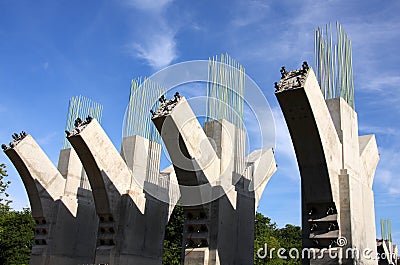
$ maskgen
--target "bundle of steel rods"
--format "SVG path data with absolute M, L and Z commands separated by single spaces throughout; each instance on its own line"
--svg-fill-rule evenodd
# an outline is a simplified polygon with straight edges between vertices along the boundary
M 330 24 L 325 26 L 325 31 L 321 28 L 317 28 L 315 31 L 315 52 L 315 61 L 316 75 L 325 99 L 342 97 L 348 104 L 354 108 L 354 85 L 352 61 L 352 45 L 347 35 L 340 24 L 336 23 L 336 42 L 333 46 L 332 27 Z
M 382 240 L 392 242 L 392 233 L 391 220 L 389 219 L 382 219 L 380 220 L 381 228 L 381 232 Z
M 226 54 L 221 54 L 219 58 L 216 56 L 209 59 L 208 79 L 207 86 L 207 121 L 225 119 L 240 128 L 243 128 L 244 99 L 245 75 L 245 70 L 239 63 Z
M 127 137 L 135 135 L 138 135 L 155 142 L 161 143 L 161 139 L 159 134 L 152 122 L 149 110 L 156 110 L 159 102 L 159 98 L 166 93 L 166 89 L 160 85 L 146 78 L 140 78 L 132 80 L 130 90 L 129 102 L 124 121 L 123 130 L 123 137 Z
M 75 121 L 78 117 L 84 119 L 89 116 L 98 120 L 99 124 L 101 121 L 103 106 L 100 104 L 95 102 L 90 99 L 83 96 L 78 96 L 70 98 L 69 103 L 66 126 L 64 130 L 69 131 L 73 130 Z M 66 138 L 64 138 L 63 145 L 63 149 L 71 148 L 70 144 Z

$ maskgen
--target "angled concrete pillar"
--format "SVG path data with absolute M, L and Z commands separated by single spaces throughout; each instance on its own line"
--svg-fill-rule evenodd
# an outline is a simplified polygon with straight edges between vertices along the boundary
M 244 154 L 244 131 L 225 120 L 207 122 L 203 130 L 188 103 L 184 97 L 175 97 L 174 99 L 164 102 L 154 114 L 152 119 L 162 137 L 173 164 L 180 188 L 182 200 L 191 203 L 184 205 L 183 264 L 253 264 L 254 230 L 254 214 L 263 189 L 271 176 L 276 171 L 276 166 L 271 149 L 255 151 L 245 159 Z M 254 175 L 261 179 L 254 182 Z
M 371 257 L 376 253 L 374 214 L 374 204 L 372 184 L 379 157 L 374 135 L 358 136 L 358 128 L 357 115 L 353 108 L 341 98 L 337 98 L 325 100 L 312 69 L 304 66 L 302 69 L 283 74 L 280 84 L 276 84 L 276 95 L 285 118 L 293 143 L 301 176 L 302 204 L 303 248 L 311 248 L 320 252 L 324 259 L 304 259 L 303 264 L 359 264 L 376 264 L 376 260 L 363 258 L 362 254 L 354 258 L 346 258 L 345 251 L 351 248 L 362 251 L 368 249 L 372 251 Z M 324 248 L 329 248 L 344 255 L 337 254 L 338 258 L 330 258 Z M 340 237 L 346 238 L 347 244 L 341 248 L 339 247 L 344 241 L 336 241 Z
M 122 156 L 116 149 L 97 121 L 94 119 L 76 127 L 67 138 L 77 153 L 84 167 L 91 185 L 97 212 L 100 220 L 97 242 L 95 263 L 119 265 L 138 264 L 161 264 L 162 258 L 164 233 L 170 211 L 169 186 L 165 184 L 162 178 L 175 176 L 166 172 L 159 174 L 160 145 L 139 136 L 135 136 L 124 138 L 122 144 Z M 159 200 L 157 196 L 164 196 L 164 201 Z
M 12 162 L 21 176 L 29 197 L 33 217 L 36 221 L 34 242 L 30 261 L 30 265 L 45 264 L 78 264 L 91 263 L 94 259 L 95 241 L 97 230 L 97 218 L 91 198 L 90 191 L 80 188 L 80 182 L 82 171 L 82 166 L 74 151 L 70 149 L 61 150 L 59 162 L 59 170 L 55 167 L 33 138 L 29 135 L 21 134 L 10 146 L 5 148 L 5 152 Z

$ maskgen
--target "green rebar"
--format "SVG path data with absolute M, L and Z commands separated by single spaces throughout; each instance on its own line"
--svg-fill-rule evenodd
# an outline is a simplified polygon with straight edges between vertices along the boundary
M 139 78 L 132 80 L 130 90 L 129 102 L 124 121 L 123 132 L 123 137 L 127 137 L 135 135 L 138 135 L 155 142 L 161 143 L 161 138 L 151 120 L 150 110 L 156 111 L 158 104 L 158 99 L 166 93 L 166 89 L 160 85 L 147 78 Z
M 352 61 L 352 47 L 351 42 L 341 26 L 337 21 L 336 26 L 336 44 L 333 43 L 332 27 L 330 23 L 325 26 L 325 31 L 321 28 L 318 27 L 315 31 L 314 48 L 314 60 L 316 71 L 317 79 L 321 87 L 321 90 L 325 98 L 325 99 L 342 97 L 344 99 L 354 108 L 354 83 Z
M 220 57 L 216 56 L 209 59 L 208 79 L 207 88 L 207 121 L 225 119 L 241 128 L 243 127 L 242 123 L 244 110 L 244 102 L 243 104 L 245 75 L 244 68 L 227 54 L 221 54 Z
M 73 130 L 75 121 L 78 117 L 84 119 L 88 116 L 97 119 L 99 123 L 101 123 L 102 111 L 103 106 L 100 104 L 95 102 L 88 98 L 81 96 L 78 96 L 70 98 L 68 106 L 67 120 L 66 123 L 65 130 L 69 131 Z M 64 138 L 63 143 L 63 149 L 71 148 L 70 144 L 66 138 Z

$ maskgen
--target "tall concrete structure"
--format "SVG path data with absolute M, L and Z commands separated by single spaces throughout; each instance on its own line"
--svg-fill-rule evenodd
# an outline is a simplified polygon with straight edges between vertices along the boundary
M 239 83 L 234 81 L 244 80 L 241 73 L 235 73 L 236 69 L 243 69 L 238 65 L 225 63 L 231 59 L 227 58 L 224 65 L 230 69 L 217 69 L 220 74 L 238 79 L 225 83 L 217 77 L 216 68 L 211 68 L 211 75 L 215 80 L 210 80 L 211 88 L 208 95 L 211 102 L 208 102 L 209 118 L 202 128 L 186 99 L 177 93 L 171 100 L 161 99 L 162 103 L 157 111 L 153 112 L 152 120 L 160 133 L 173 164 L 180 188 L 182 198 L 191 198 L 190 202 L 183 206 L 185 218 L 184 225 L 182 263 L 207 265 L 216 264 L 253 264 L 254 232 L 254 216 L 262 193 L 271 176 L 277 170 L 272 149 L 264 149 L 256 150 L 245 158 L 245 132 L 239 122 L 243 122 L 243 110 L 237 109 L 243 106 L 242 92 L 232 85 Z M 212 60 L 212 67 L 218 63 Z M 231 104 L 236 101 L 236 105 Z
M 162 260 L 164 235 L 166 224 L 179 196 L 179 191 L 176 186 L 170 184 L 175 177 L 174 171 L 169 168 L 160 173 L 160 162 L 161 146 L 157 140 L 157 131 L 151 128 L 150 114 L 143 114 L 143 109 L 150 109 L 157 99 L 162 88 L 149 80 L 145 79 L 142 83 L 133 80 L 131 86 L 131 93 L 124 128 L 124 135 L 120 154 L 95 118 L 77 123 L 74 129 L 67 133 L 67 138 L 78 155 L 86 171 L 92 190 L 97 214 L 100 220 L 97 238 L 97 245 L 94 263 L 120 265 L 137 264 L 150 265 L 161 264 Z
M 4 151 L 16 168 L 22 179 L 29 197 L 33 216 L 36 222 L 34 239 L 30 264 L 64 264 L 89 263 L 93 262 L 95 253 L 95 240 L 97 232 L 98 219 L 96 214 L 92 195 L 85 172 L 75 151 L 64 142 L 63 148 L 60 152 L 57 169 L 31 135 L 22 132 L 20 135 L 16 134 L 12 135 L 14 140 L 8 147 L 3 145 Z M 86 116 L 91 115 L 101 120 L 102 106 L 84 97 L 79 96 L 70 99 L 66 129 L 72 127 L 75 119 L 80 115 Z
M 287 72 L 283 67 L 281 71 L 282 77 L 279 83 L 275 84 L 276 89 L 275 93 L 285 118 L 293 143 L 301 176 L 303 248 L 309 248 L 316 251 L 321 255 L 314 259 L 312 257 L 303 259 L 303 264 L 377 264 L 376 260 L 366 258 L 361 251 L 370 250 L 370 257 L 376 257 L 374 202 L 372 187 L 375 170 L 379 160 L 379 156 L 375 136 L 371 135 L 358 136 L 358 129 L 357 114 L 352 107 L 350 98 L 345 99 L 339 94 L 337 98 L 330 96 L 325 100 L 313 70 L 304 62 L 302 69 Z M 358 249 L 360 255 L 353 258 L 345 253 L 349 249 Z M 329 257 L 329 251 L 340 254 Z
M 36 222 L 34 240 L 30 261 L 30 265 L 45 264 L 71 264 L 92 262 L 94 255 L 98 220 L 94 208 L 91 191 L 81 185 L 82 165 L 73 149 L 62 149 L 57 169 L 36 142 L 29 134 L 14 141 L 10 147 L 6 148 L 5 152 L 18 171 L 24 183 L 31 205 L 32 215 Z
M 262 193 L 271 176 L 276 170 L 272 149 L 256 150 L 244 159 L 244 151 L 236 149 L 239 137 L 243 138 L 244 131 L 225 120 L 206 122 L 203 130 L 186 100 L 183 96 L 177 100 L 173 99 L 165 104 L 170 106 L 170 112 L 166 113 L 160 112 L 153 117 L 153 121 L 160 132 L 172 161 L 181 190 L 181 196 L 190 196 L 198 203 L 191 206 L 184 206 L 185 220 L 183 242 L 183 254 L 184 264 L 253 264 L 254 224 L 254 215 Z M 237 170 L 240 155 L 245 163 L 242 171 Z M 256 187 L 252 186 L 254 178 L 262 179 L 262 184 Z M 210 142 L 209 138 L 213 140 L 214 146 Z
M 116 264 L 120 265 L 137 264 L 161 264 L 163 249 L 164 232 L 170 213 L 168 200 L 162 201 L 152 196 L 150 192 L 146 191 L 146 187 L 169 199 L 169 187 L 165 177 L 175 177 L 173 172 L 159 172 L 160 145 L 140 136 L 134 136 L 123 139 L 122 149 L 126 151 L 122 157 L 97 121 L 93 119 L 76 127 L 67 138 L 77 153 L 84 167 L 91 185 L 97 213 L 100 221 L 97 242 L 95 264 Z
M 8 146 L 3 145 L 4 151 L 16 168 L 22 179 L 28 195 L 32 211 L 32 216 L 36 221 L 33 246 L 30 261 L 30 265 L 71 264 L 85 264 L 93 262 L 95 254 L 95 243 L 97 232 L 98 220 L 95 210 L 92 194 L 88 184 L 86 174 L 78 157 L 74 150 L 64 143 L 63 148 L 60 152 L 57 169 L 31 135 L 23 132 L 19 135 L 13 134 L 14 141 Z M 101 106 L 83 97 L 71 98 L 66 129 L 73 123 L 73 116 L 80 114 L 89 114 L 101 118 Z M 82 102 L 86 102 L 86 107 L 82 107 Z
M 66 129 L 67 138 L 60 153 L 58 169 L 54 167 L 50 160 L 31 136 L 24 133 L 13 135 L 14 141 L 8 146 L 2 145 L 3 149 L 17 169 L 25 185 L 31 204 L 32 214 L 36 222 L 34 244 L 30 261 L 30 265 L 47 264 L 161 264 L 165 226 L 179 197 L 179 189 L 170 183 L 177 183 L 173 169 L 170 167 L 160 173 L 159 168 L 161 146 L 152 134 L 144 129 L 139 132 L 153 139 L 152 141 L 139 135 L 127 134 L 122 141 L 121 154 L 117 151 L 97 120 L 101 118 L 101 106 L 83 97 L 75 97 L 70 100 Z M 128 115 L 133 124 L 138 115 Z M 128 106 L 138 108 L 138 105 L 131 104 Z M 83 120 L 79 116 L 88 118 Z M 136 83 L 135 89 L 139 89 Z M 135 134 L 135 130 L 129 132 Z
M 35 231 L 35 242 L 30 261 L 30 265 L 67 264 L 158 265 L 162 263 L 163 245 L 166 224 L 179 198 L 184 202 L 185 219 L 182 251 L 184 264 L 253 264 L 254 216 L 263 191 L 276 168 L 272 148 L 255 150 L 246 156 L 245 142 L 246 136 L 243 124 L 244 102 L 244 68 L 224 54 L 220 62 L 210 60 L 210 80 L 207 87 L 208 99 L 207 105 L 208 117 L 203 129 L 185 98 L 176 93 L 173 99 L 165 100 L 166 89 L 149 79 L 132 81 L 128 107 L 124 120 L 121 152 L 117 150 L 100 124 L 102 107 L 83 97 L 71 98 L 67 120 L 66 134 L 57 169 L 31 136 L 24 133 L 13 135 L 14 141 L 3 148 L 19 172 L 27 190 L 36 224 Z M 174 164 L 160 172 L 161 137 Z M 142 110 L 151 110 L 151 115 Z

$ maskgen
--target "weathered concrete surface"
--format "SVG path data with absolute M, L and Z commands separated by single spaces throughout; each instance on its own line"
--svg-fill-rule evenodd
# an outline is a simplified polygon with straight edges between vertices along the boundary
M 181 189 L 182 196 L 191 196 L 192 200 L 200 204 L 211 201 L 213 196 L 212 186 L 222 186 L 234 208 L 236 204 L 236 193 L 232 186 L 232 174 L 224 175 L 225 179 L 220 177 L 221 171 L 228 172 L 233 165 L 233 160 L 231 156 L 222 166 L 220 158 L 207 137 L 189 105 L 183 96 L 177 103 L 169 114 L 156 117 L 152 119 L 155 125 L 160 133 L 172 161 L 179 185 L 184 186 L 196 186 L 188 192 Z M 196 189 L 197 185 L 204 185 L 203 189 Z M 229 135 L 231 138 L 234 134 Z
M 151 187 L 146 187 L 146 191 L 151 194 L 156 194 L 158 199 L 165 202 L 169 200 L 168 219 L 169 220 L 172 213 L 177 203 L 181 196 L 179 188 L 179 184 L 175 173 L 173 165 L 169 166 L 160 172 L 159 185 L 153 185 L 151 189 Z M 164 193 L 164 189 L 168 189 L 168 193 Z
M 67 149 L 61 151 L 59 165 L 61 174 L 31 136 L 27 136 L 14 144 L 12 148 L 7 148 L 5 152 L 16 168 L 22 179 L 28 194 L 32 210 L 32 214 L 36 222 L 34 243 L 30 260 L 30 265 L 45 264 L 78 264 L 91 263 L 94 259 L 95 241 L 97 230 L 97 218 L 91 198 L 90 191 L 80 189 L 80 181 L 82 166 L 73 150 Z
M 249 190 L 254 190 L 255 194 L 255 209 L 257 209 L 262 195 L 267 184 L 270 179 L 277 169 L 277 166 L 274 157 L 274 151 L 270 148 L 268 149 L 262 149 L 256 150 L 249 154 L 246 158 L 246 166 L 247 164 L 246 173 L 246 178 L 251 180 L 249 187 Z
M 199 183 L 210 183 L 214 186 L 218 176 L 214 173 L 219 172 L 220 164 L 220 160 L 217 155 L 198 121 L 185 98 L 181 98 L 170 114 L 166 116 L 161 116 L 153 120 L 162 137 L 172 161 L 174 162 L 175 171 L 180 170 L 184 170 L 186 175 L 186 179 L 178 179 L 181 185 L 196 185 Z M 195 173 L 201 171 L 200 175 Z
M 97 211 L 100 221 L 97 243 L 95 263 L 103 263 L 116 265 L 141 264 L 161 264 L 162 258 L 164 233 L 170 211 L 169 186 L 164 183 L 159 171 L 160 145 L 139 136 L 135 136 L 123 139 L 122 148 L 122 155 L 118 152 L 97 121 L 95 119 L 81 127 L 75 128 L 73 133 L 67 138 L 77 153 L 86 171 L 92 189 Z M 156 197 L 161 194 L 166 199 L 162 201 Z M 174 177 L 173 174 L 164 173 L 164 177 Z M 152 192 L 147 192 L 147 188 Z
M 374 136 L 358 136 L 358 125 L 356 112 L 341 98 L 324 100 L 319 86 L 312 69 L 302 69 L 286 73 L 277 87 L 276 95 L 284 115 L 294 146 L 302 180 L 302 206 L 303 248 L 323 248 L 336 247 L 336 238 L 345 237 L 348 243 L 342 249 L 355 248 L 362 250 L 369 248 L 372 252 L 371 257 L 376 253 L 374 216 L 374 205 L 372 187 L 374 174 L 379 158 Z M 359 264 L 376 264 L 375 260 L 364 259 L 361 254 L 359 258 L 338 260 L 326 258 L 322 260 L 312 260 L 304 259 L 302 264 L 339 264 L 351 264 L 355 262 Z
M 197 197 L 196 203 L 184 206 L 185 220 L 184 224 L 183 245 L 184 264 L 253 264 L 254 232 L 254 214 L 263 190 L 271 176 L 276 171 L 276 166 L 271 149 L 254 151 L 246 160 L 244 156 L 244 131 L 225 120 L 206 122 L 203 130 L 185 98 L 183 97 L 174 102 L 168 112 L 158 111 L 153 117 L 153 121 L 162 137 L 174 166 L 175 171 L 181 190 L 182 201 L 186 201 L 185 196 Z M 186 192 L 187 185 L 191 187 L 191 192 Z M 197 194 L 194 187 L 198 188 Z

